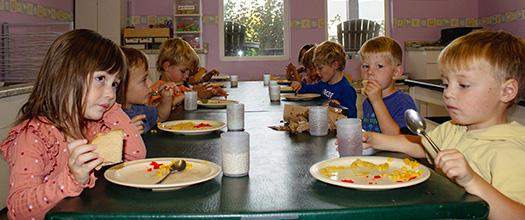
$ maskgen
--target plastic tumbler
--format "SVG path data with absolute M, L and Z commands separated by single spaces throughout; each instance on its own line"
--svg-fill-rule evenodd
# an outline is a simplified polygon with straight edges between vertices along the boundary
M 347 118 L 345 119 L 341 119 L 336 122 L 337 133 L 338 149 L 339 153 L 341 157 L 348 156 L 358 156 L 362 155 L 363 150 L 362 143 L 362 136 L 361 119 L 353 118 Z
M 231 88 L 235 88 L 238 87 L 238 75 L 231 75 L 230 78 L 230 86 Z
M 274 85 L 270 85 L 269 89 L 270 101 L 275 102 L 279 102 L 280 100 L 280 86 L 276 84 Z
M 268 86 L 270 81 L 271 76 L 270 73 L 264 73 L 263 76 L 263 80 L 264 86 Z
M 228 131 L 243 131 L 244 129 L 244 104 L 238 103 L 227 104 L 227 125 Z
M 309 131 L 310 135 L 315 136 L 324 136 L 328 134 L 328 108 L 324 106 L 315 106 L 309 108 Z
M 184 109 L 188 111 L 195 110 L 197 109 L 197 92 L 195 91 L 188 91 L 184 93 Z
M 240 177 L 248 175 L 249 169 L 249 133 L 245 132 L 227 132 L 221 134 L 221 144 L 222 166 L 222 170 L 224 175 L 230 177 Z

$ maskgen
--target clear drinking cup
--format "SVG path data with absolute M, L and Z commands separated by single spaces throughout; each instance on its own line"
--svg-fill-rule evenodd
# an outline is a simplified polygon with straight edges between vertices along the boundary
M 238 103 L 227 104 L 227 125 L 228 131 L 243 131 L 244 129 L 244 104 Z
M 222 171 L 225 176 L 234 177 L 240 177 L 248 175 L 249 169 L 249 133 L 245 132 L 227 132 L 221 134 L 221 144 L 222 166 Z
M 238 87 L 238 75 L 230 75 L 230 86 L 231 88 L 235 88 Z
M 269 89 L 270 97 L 270 101 L 275 102 L 279 102 L 280 100 L 280 86 L 276 84 L 274 85 L 270 85 Z
M 324 136 L 328 134 L 328 108 L 324 106 L 315 106 L 309 108 L 309 131 L 310 135 L 315 136 Z
M 347 118 L 345 119 L 341 119 L 336 122 L 337 133 L 338 149 L 339 153 L 341 157 L 348 156 L 358 156 L 362 155 L 363 151 L 362 142 L 362 136 L 361 119 L 353 118 Z
M 268 86 L 270 81 L 271 76 L 270 73 L 264 73 L 263 76 L 263 80 L 264 86 Z
M 184 109 L 188 111 L 195 110 L 197 109 L 197 92 L 195 91 L 186 91 L 184 94 Z

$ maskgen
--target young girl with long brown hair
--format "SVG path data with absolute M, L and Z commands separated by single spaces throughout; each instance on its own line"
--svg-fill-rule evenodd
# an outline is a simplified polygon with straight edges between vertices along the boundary
M 8 215 L 10 219 L 43 219 L 46 212 L 64 198 L 79 195 L 86 187 L 93 187 L 95 183 L 94 168 L 102 164 L 103 160 L 95 151 L 96 146 L 88 143 L 97 133 L 106 132 L 112 129 L 123 129 L 124 134 L 123 160 L 131 160 L 144 158 L 146 154 L 145 146 L 137 129 L 115 101 L 116 93 L 119 82 L 126 72 L 126 62 L 118 45 L 90 30 L 77 29 L 66 33 L 58 37 L 47 52 L 28 101 L 22 107 L 17 123 L 0 146 L 0 149 L 10 168 L 10 187 L 7 201 Z

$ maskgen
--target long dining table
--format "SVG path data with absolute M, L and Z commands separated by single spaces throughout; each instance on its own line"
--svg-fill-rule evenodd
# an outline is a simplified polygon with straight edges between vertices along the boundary
M 244 177 L 226 177 L 221 174 L 211 180 L 172 191 L 153 191 L 114 184 L 105 179 L 102 172 L 97 173 L 98 179 L 94 188 L 84 190 L 79 197 L 66 198 L 47 213 L 46 219 L 92 219 L 103 218 L 126 219 L 151 218 L 162 219 L 166 218 L 243 219 L 437 219 L 486 219 L 488 215 L 488 204 L 478 197 L 467 193 L 460 187 L 445 177 L 432 170 L 429 179 L 417 185 L 389 190 L 360 190 L 335 186 L 318 181 L 308 172 L 311 166 L 320 161 L 339 157 L 336 149 L 334 132 L 322 137 L 311 136 L 307 133 L 293 134 L 283 131 L 271 130 L 268 126 L 281 124 L 284 104 L 317 105 L 322 101 L 294 102 L 283 101 L 276 103 L 270 102 L 267 88 L 260 80 L 251 82 L 240 82 L 238 88 L 227 88 L 230 95 L 228 98 L 245 104 L 245 129 L 250 135 L 250 152 L 249 175 Z M 220 134 L 226 130 L 198 136 L 185 136 L 154 129 L 142 136 L 147 147 L 147 158 L 170 157 L 197 158 L 221 165 Z M 184 119 L 208 119 L 226 121 L 226 109 L 202 109 L 172 114 L 171 120 Z M 382 152 L 378 154 L 402 158 L 407 156 L 399 153 Z

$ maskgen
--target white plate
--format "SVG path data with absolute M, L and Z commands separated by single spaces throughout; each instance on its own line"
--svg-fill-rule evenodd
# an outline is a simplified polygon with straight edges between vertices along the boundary
M 174 120 L 176 121 L 172 121 L 164 122 L 159 124 L 158 127 L 161 130 L 170 132 L 178 134 L 191 135 L 200 135 L 210 133 L 217 130 L 224 128 L 226 126 L 224 122 L 212 120 Z M 196 129 L 186 129 L 188 130 L 180 129 L 174 129 L 169 127 L 182 123 L 187 123 L 189 122 L 193 123 L 196 125 L 202 123 L 210 124 L 213 127 L 208 127 Z
M 307 93 L 303 94 L 286 94 L 281 97 L 283 97 L 287 100 L 294 101 L 305 101 L 312 100 L 316 98 L 320 97 L 320 94 L 310 93 Z
M 233 100 L 225 100 L 211 99 L 207 99 L 209 100 L 205 103 L 204 103 L 200 100 L 197 101 L 197 104 L 204 107 L 209 108 L 226 108 L 227 104 L 238 103 L 240 102 Z
M 197 159 L 187 158 L 152 158 L 146 159 L 125 162 L 114 166 L 105 171 L 104 176 L 107 180 L 113 183 L 125 186 L 157 190 L 173 190 L 182 188 L 191 185 L 207 181 L 216 177 L 221 171 L 221 167 L 212 162 Z M 159 170 L 152 169 L 150 172 L 148 169 L 154 167 L 149 164 L 153 161 L 167 165 L 173 160 L 181 160 L 181 159 L 186 161 L 187 165 L 186 169 L 180 172 L 173 173 L 165 180 L 159 184 L 154 184 L 163 177 L 158 175 Z
M 413 169 L 404 163 L 402 159 L 374 156 L 354 156 L 352 157 L 346 157 L 331 159 L 319 162 L 313 165 L 310 169 L 311 175 L 318 180 L 326 183 L 338 186 L 357 189 L 370 190 L 377 190 L 392 189 L 406 187 L 421 183 L 430 177 L 430 172 L 428 168 L 421 164 L 417 168 Z M 359 171 L 366 171 L 366 169 L 362 169 L 358 171 L 351 169 L 350 166 L 356 159 L 359 159 L 377 164 L 381 164 L 387 162 L 389 163 L 389 168 L 383 172 L 390 174 L 395 170 L 401 170 L 402 167 L 406 167 L 410 170 L 420 170 L 421 174 L 415 178 L 404 182 L 396 182 L 385 176 L 375 179 L 374 176 L 377 176 L 381 171 L 376 170 L 370 173 L 367 178 L 362 174 L 358 174 Z M 333 172 L 323 175 L 321 168 L 332 167 L 335 166 L 342 166 L 346 169 Z M 341 180 L 352 180 L 354 183 L 344 182 Z

